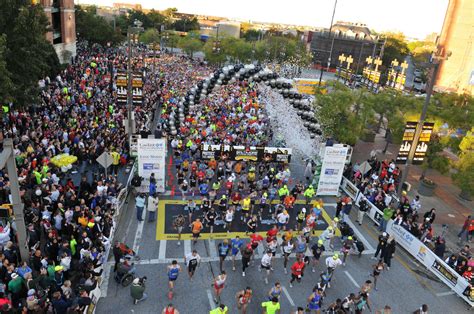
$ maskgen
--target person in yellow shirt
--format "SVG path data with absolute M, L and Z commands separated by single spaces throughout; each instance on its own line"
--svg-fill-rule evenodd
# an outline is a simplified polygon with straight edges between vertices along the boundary
M 223 304 L 220 304 L 218 307 L 210 311 L 209 314 L 227 314 L 228 312 L 228 307 Z
M 280 313 L 280 306 L 279 301 L 277 297 L 273 297 L 271 300 L 271 301 L 264 302 L 263 301 L 261 305 L 264 310 L 264 313 L 269 314 L 276 314 Z
M 245 222 L 248 219 L 251 207 L 251 198 L 248 196 L 242 200 L 242 213 L 243 211 L 245 218 Z
M 118 175 L 118 171 L 120 162 L 120 154 L 115 150 L 113 150 L 111 154 L 112 158 L 112 175 L 113 173 L 116 177 Z

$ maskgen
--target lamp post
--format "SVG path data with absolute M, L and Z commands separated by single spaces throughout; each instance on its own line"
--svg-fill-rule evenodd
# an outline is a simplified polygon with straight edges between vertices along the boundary
M 132 36 L 138 34 L 142 29 L 142 23 L 138 20 L 134 20 L 134 26 L 129 26 L 127 34 L 128 44 L 128 52 L 127 75 L 128 80 L 127 87 L 127 111 L 128 127 L 129 145 L 129 149 L 131 152 L 133 128 L 132 113 L 133 100 L 132 81 L 133 72 L 132 69 L 132 59 L 133 55 L 132 40 Z
M 358 60 L 355 74 L 358 75 L 359 67 L 361 60 L 361 58 L 364 46 L 368 44 L 369 43 L 362 43 L 360 51 Z
M 440 60 L 447 60 L 449 56 L 445 57 L 441 57 L 441 56 L 437 54 L 432 56 L 430 65 L 431 71 L 431 76 L 428 83 L 426 91 L 426 95 L 423 106 L 421 115 L 416 128 L 415 133 L 405 166 L 404 170 L 402 172 L 402 176 L 397 191 L 398 196 L 401 197 L 403 189 L 403 183 L 407 180 L 410 167 L 413 162 L 414 157 L 416 148 L 422 131 L 422 127 L 425 121 L 428 107 L 437 75 Z

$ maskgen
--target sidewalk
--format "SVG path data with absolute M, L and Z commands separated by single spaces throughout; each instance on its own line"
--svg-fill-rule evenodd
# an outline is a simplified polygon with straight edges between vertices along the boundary
M 449 175 L 443 175 L 434 170 L 430 169 L 425 176 L 434 181 L 437 185 L 434 196 L 430 197 L 420 195 L 421 205 L 422 203 L 421 215 L 432 208 L 436 208 L 436 218 L 434 223 L 435 233 L 437 235 L 441 234 L 443 224 L 447 225 L 448 229 L 445 235 L 447 247 L 447 252 L 456 252 L 465 244 L 459 244 L 457 235 L 466 217 L 474 214 L 474 202 L 470 202 L 459 198 L 460 189 L 454 185 Z M 371 143 L 359 141 L 354 148 L 352 159 L 353 163 L 367 160 L 372 150 L 376 151 L 379 160 L 396 158 L 399 149 L 399 145 L 390 144 L 385 155 L 382 152 L 385 146 L 385 140 L 383 134 L 376 134 L 375 142 Z M 411 190 L 407 193 L 411 200 L 416 195 L 418 195 L 417 190 L 422 170 L 420 166 L 411 166 L 407 180 L 411 185 Z

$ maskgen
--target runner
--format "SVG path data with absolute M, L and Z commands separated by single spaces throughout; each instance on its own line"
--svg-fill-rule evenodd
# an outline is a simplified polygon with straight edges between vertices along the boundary
M 250 243 L 243 247 L 242 253 L 241 251 L 242 257 L 242 276 L 245 277 L 246 275 L 245 271 L 246 269 L 249 265 L 251 259 L 254 252 L 253 248 L 252 250 L 252 246 Z
M 284 271 L 286 275 L 287 273 L 287 264 L 288 266 L 289 257 L 292 252 L 294 248 L 294 244 L 290 241 L 289 240 L 285 240 L 282 244 L 282 247 L 281 245 L 284 260 L 283 261 Z
M 362 293 L 354 299 L 355 307 L 355 314 L 359 314 L 363 313 L 365 306 L 372 312 L 369 300 L 367 294 Z
M 321 301 L 322 301 L 321 291 L 318 288 L 314 287 L 313 290 L 312 294 L 309 296 L 307 300 L 308 302 L 307 309 L 310 311 L 306 311 L 310 313 L 320 314 Z
M 248 305 L 251 301 L 252 295 L 252 290 L 250 287 L 246 287 L 245 290 L 243 290 L 239 291 L 236 295 L 237 303 L 237 308 L 239 309 L 241 314 L 246 314 Z
M 232 264 L 232 270 L 235 271 L 236 269 L 235 265 L 235 261 L 236 257 L 241 250 L 242 246 L 243 246 L 244 242 L 239 236 L 235 236 L 237 237 L 231 240 L 231 246 Z
M 333 249 L 333 247 L 329 244 L 331 244 L 331 240 L 334 236 L 334 230 L 332 226 L 328 226 L 323 232 L 320 237 L 324 242 L 324 247 L 325 247 L 327 251 L 329 248 Z
M 169 304 L 163 309 L 162 314 L 179 314 L 179 312 L 173 305 L 173 304 L 169 303 L 171 304 Z
M 326 259 L 327 272 L 328 274 L 332 274 L 336 268 L 342 264 L 342 262 L 339 258 L 339 256 L 336 252 L 334 255 L 327 258 Z M 330 288 L 330 280 L 328 283 L 328 287 Z
M 354 245 L 352 236 L 348 236 L 348 238 L 343 242 L 343 246 L 342 246 L 341 251 L 343 254 L 342 266 L 346 266 L 346 262 L 347 256 L 350 252 Z
M 195 245 L 200 235 L 200 233 L 203 228 L 203 226 L 199 218 L 197 218 L 191 225 L 192 232 L 193 236 L 193 244 Z
M 247 227 L 246 234 L 250 233 L 254 233 L 256 232 L 257 224 L 257 215 L 252 215 L 252 217 L 247 221 L 246 225 Z
M 320 239 L 311 247 L 312 254 L 313 254 L 312 271 L 314 274 L 316 266 L 319 264 L 320 257 L 325 250 L 324 244 L 323 246 L 324 241 Z
M 229 242 L 226 238 L 223 242 L 218 244 L 219 262 L 220 272 L 223 272 L 223 263 L 228 254 L 229 254 L 231 247 L 229 244 Z
M 261 305 L 264 310 L 264 313 L 269 314 L 276 314 L 280 313 L 280 305 L 279 300 L 277 297 L 273 297 L 271 300 L 264 302 L 263 301 Z
M 273 287 L 269 290 L 268 295 L 268 299 L 271 300 L 274 298 L 278 298 L 276 299 L 279 300 L 281 296 L 282 290 L 282 288 L 280 282 L 276 282 Z
M 373 265 L 373 270 L 372 274 L 369 275 L 373 277 L 374 277 L 374 289 L 377 290 L 376 284 L 377 286 L 377 280 L 382 271 L 386 268 L 382 259 L 380 259 L 377 263 Z
M 264 239 L 260 234 L 256 233 L 252 233 L 250 236 L 251 241 L 250 242 L 252 249 L 255 252 L 258 246 Z M 253 257 L 255 257 L 254 255 Z
M 295 280 L 300 283 L 302 278 L 304 274 L 305 263 L 303 261 L 300 257 L 297 257 L 297 259 L 291 268 L 291 274 L 290 287 L 293 287 L 293 284 L 292 284 Z
M 207 226 L 208 228 L 209 226 L 210 237 L 212 237 L 214 225 L 215 225 L 215 221 L 217 217 L 217 213 L 215 211 L 213 207 L 211 207 L 209 211 L 206 213 L 205 218 L 205 222 Z
M 303 223 L 305 222 L 306 214 L 306 208 L 302 208 L 298 214 L 297 213 L 296 221 L 297 219 L 296 229 L 298 232 L 302 230 Z
M 210 311 L 209 314 L 227 314 L 228 312 L 228 307 L 223 304 L 220 304 L 218 307 Z
M 193 214 L 197 209 L 197 207 L 195 201 L 191 199 L 189 199 L 187 204 L 184 208 L 184 209 L 188 214 L 188 221 L 190 227 L 192 223 Z
M 266 254 L 263 255 L 261 260 L 261 264 L 259 268 L 259 271 L 263 270 L 262 269 L 266 270 L 266 273 L 264 279 L 265 283 L 268 284 L 268 278 L 270 274 L 272 267 L 271 268 L 272 262 L 272 254 L 271 250 L 267 250 Z
M 174 290 L 174 283 L 177 279 L 180 271 L 181 271 L 181 267 L 180 266 L 176 260 L 173 260 L 171 264 L 167 267 L 168 280 L 168 284 L 169 288 L 168 297 L 171 300 L 173 298 Z
M 234 218 L 235 211 L 235 207 L 233 206 L 229 206 L 225 212 L 224 218 L 225 222 L 224 228 L 228 229 L 227 230 L 227 234 L 231 232 L 231 228 L 232 222 Z
M 185 219 L 183 215 L 181 214 L 179 214 L 175 219 L 173 222 L 173 227 L 178 233 L 178 240 L 177 245 L 180 246 L 181 236 L 184 224 L 185 224 Z
M 287 225 L 290 217 L 287 210 L 283 210 L 282 212 L 277 215 L 278 229 L 281 230 L 286 230 Z
M 187 254 L 184 259 L 184 263 L 187 265 L 188 269 L 188 274 L 191 281 L 193 280 L 193 277 L 196 269 L 200 264 L 201 258 L 199 254 L 198 254 L 196 250 L 191 251 L 193 252 Z
M 214 284 L 213 284 L 215 296 L 214 301 L 217 304 L 221 302 L 221 300 L 220 296 L 225 286 L 225 281 L 226 283 L 227 276 L 225 271 L 221 271 L 221 274 L 215 277 L 214 280 Z

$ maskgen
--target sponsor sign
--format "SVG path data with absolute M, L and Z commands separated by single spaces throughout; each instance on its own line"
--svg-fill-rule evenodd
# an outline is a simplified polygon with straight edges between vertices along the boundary
M 152 173 L 154 173 L 157 187 L 157 192 L 164 192 L 165 188 L 166 145 L 165 139 L 137 139 L 138 172 L 139 176 L 143 178 L 141 189 L 142 192 L 148 192 L 149 186 L 149 179 Z
M 317 190 L 317 195 L 338 195 L 339 187 L 340 186 L 345 164 L 347 153 L 348 147 L 333 147 L 329 146 L 325 148 L 324 153 L 323 163 L 322 164 L 320 177 Z
M 289 163 L 291 160 L 292 148 L 261 147 L 247 146 L 215 145 L 202 144 L 201 149 L 201 158 L 204 159 L 227 160 L 242 161 L 274 162 Z
M 127 104 L 127 96 L 128 80 L 127 73 L 123 72 L 119 72 L 116 77 L 117 95 L 117 102 L 121 104 Z M 142 74 L 136 73 L 138 74 L 133 74 L 132 81 L 132 94 L 133 104 L 137 105 L 141 105 L 143 102 L 143 79 Z
M 396 163 L 401 164 L 403 164 L 407 162 L 410 151 L 413 144 L 414 139 L 417 126 L 417 122 L 411 121 L 407 121 L 406 125 L 402 140 L 402 143 L 400 147 L 399 152 L 396 159 Z
M 413 159 L 413 164 L 421 164 L 423 161 L 426 155 L 428 147 L 428 142 L 430 141 L 431 135 L 433 131 L 434 125 L 434 123 L 430 122 L 425 122 L 422 127 L 422 130 L 418 141 L 416 147 Z

